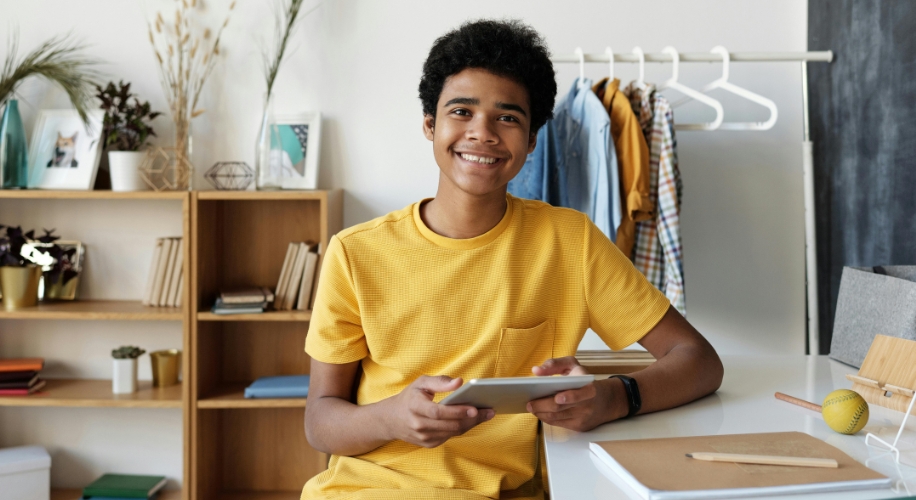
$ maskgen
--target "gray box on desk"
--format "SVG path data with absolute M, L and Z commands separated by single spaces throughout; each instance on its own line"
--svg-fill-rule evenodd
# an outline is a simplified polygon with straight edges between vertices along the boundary
M 879 334 L 912 340 L 916 340 L 916 266 L 880 266 L 868 268 L 846 266 L 843 270 L 837 303 L 830 354 L 831 358 L 857 367 L 861 366 L 875 336 Z

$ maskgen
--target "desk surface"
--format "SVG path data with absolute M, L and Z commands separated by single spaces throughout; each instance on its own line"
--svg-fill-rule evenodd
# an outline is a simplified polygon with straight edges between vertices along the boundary
M 545 425 L 544 439 L 552 500 L 624 499 L 640 498 L 625 486 L 620 486 L 604 474 L 588 449 L 589 441 L 768 432 L 803 431 L 836 447 L 863 463 L 893 479 L 893 489 L 785 496 L 778 498 L 787 499 L 876 499 L 916 495 L 916 419 L 911 418 L 901 439 L 901 464 L 897 465 L 889 454 L 865 445 L 865 432 L 871 432 L 892 443 L 904 414 L 871 405 L 868 426 L 853 437 L 831 432 L 819 414 L 775 399 L 774 393 L 778 391 L 818 403 L 832 390 L 851 387 L 844 374 L 857 373 L 855 369 L 822 356 L 732 356 L 723 358 L 725 373 L 723 384 L 717 393 L 681 407 L 606 424 L 585 434 Z

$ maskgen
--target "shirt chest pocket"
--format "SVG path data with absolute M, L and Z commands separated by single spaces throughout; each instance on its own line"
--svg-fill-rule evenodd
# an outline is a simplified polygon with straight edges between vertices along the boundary
M 553 356 L 554 335 L 554 320 L 550 319 L 534 327 L 525 329 L 507 328 L 501 329 L 494 377 L 509 377 L 532 376 L 531 368 L 540 364 Z

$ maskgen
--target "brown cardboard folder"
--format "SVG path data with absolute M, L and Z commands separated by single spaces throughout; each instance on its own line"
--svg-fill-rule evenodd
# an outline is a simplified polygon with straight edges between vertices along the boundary
M 725 498 L 880 488 L 889 486 L 891 480 L 859 463 L 838 449 L 820 440 L 800 432 L 787 432 L 592 442 L 590 448 L 597 458 L 643 498 L 654 500 Z M 711 452 L 787 456 L 835 459 L 839 465 L 837 469 L 710 462 L 687 458 L 684 454 L 693 452 Z

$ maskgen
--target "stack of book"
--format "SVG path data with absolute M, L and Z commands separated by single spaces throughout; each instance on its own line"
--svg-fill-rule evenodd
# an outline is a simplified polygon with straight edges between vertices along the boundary
M 245 314 L 262 313 L 270 303 L 275 300 L 274 294 L 267 288 L 245 288 L 222 291 L 210 311 L 216 314 Z
M 308 394 L 310 375 L 295 375 L 293 376 L 281 376 L 263 377 L 257 380 L 246 388 L 244 392 L 244 398 L 306 398 Z
M 290 242 L 282 268 L 275 294 L 274 310 L 311 310 L 314 300 L 314 292 L 317 275 L 320 268 L 319 260 L 322 252 L 319 244 L 307 240 L 307 242 Z
M 166 484 L 166 478 L 161 476 L 105 474 L 83 489 L 83 499 L 102 500 L 149 499 L 155 498 L 158 493 Z
M 184 284 L 183 261 L 184 252 L 182 238 L 178 237 L 158 238 L 155 247 L 147 281 L 145 295 L 142 303 L 147 306 L 162 307 L 181 307 Z
M 44 361 L 42 358 L 17 358 L 13 359 L 0 359 L 0 396 L 30 395 L 40 390 L 45 385 L 45 381 L 40 378 L 39 374 L 43 367 Z

